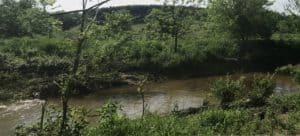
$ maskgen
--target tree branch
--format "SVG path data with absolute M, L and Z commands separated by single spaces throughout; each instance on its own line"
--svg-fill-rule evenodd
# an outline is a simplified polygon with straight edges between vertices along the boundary
M 63 12 L 53 13 L 49 15 L 55 16 L 59 15 L 63 15 L 67 14 L 76 13 L 83 12 L 83 11 L 87 12 L 91 10 L 99 7 L 110 1 L 111 0 L 106 0 L 102 2 L 101 2 L 90 7 L 86 9 L 82 10 L 78 10 Z

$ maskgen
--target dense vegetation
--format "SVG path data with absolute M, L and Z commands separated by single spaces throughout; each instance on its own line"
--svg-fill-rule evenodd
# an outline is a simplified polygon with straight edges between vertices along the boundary
M 201 8 L 188 1 L 177 1 L 161 6 L 138 6 L 98 9 L 99 5 L 92 8 L 86 8 L 87 0 L 83 0 L 83 8 L 81 12 L 66 12 L 48 13 L 45 9 L 54 3 L 50 0 L 42 0 L 38 2 L 34 0 L 2 0 L 0 10 L 0 102 L 28 98 L 62 97 L 63 109 L 47 109 L 45 122 L 31 127 L 18 126 L 16 135 L 165 135 L 238 135 L 275 134 L 291 135 L 300 133 L 300 100 L 299 93 L 284 95 L 273 93 L 274 87 L 273 75 L 267 76 L 254 75 L 237 79 L 230 76 L 216 81 L 211 85 L 211 92 L 220 100 L 219 104 L 209 104 L 202 108 L 197 114 L 187 115 L 175 110 L 172 115 L 163 116 L 147 114 L 141 118 L 133 119 L 118 116 L 116 104 L 109 103 L 101 108 L 96 126 L 90 126 L 88 120 L 89 110 L 68 109 L 68 100 L 73 95 L 84 95 L 101 89 L 124 84 L 128 84 L 122 77 L 123 73 L 130 74 L 151 75 L 152 79 L 158 78 L 157 75 L 171 77 L 175 72 L 180 78 L 180 73 L 189 73 L 193 76 L 225 74 L 236 72 L 264 71 L 275 72 L 276 67 L 288 65 L 277 69 L 276 73 L 289 74 L 299 82 L 300 73 L 299 66 L 294 65 L 300 62 L 300 48 L 299 43 L 300 19 L 297 13 L 282 14 L 266 9 L 271 3 L 266 0 L 210 0 L 207 8 Z M 297 11 L 299 5 L 298 1 L 294 1 L 293 11 Z M 138 81 L 138 90 L 142 92 Z

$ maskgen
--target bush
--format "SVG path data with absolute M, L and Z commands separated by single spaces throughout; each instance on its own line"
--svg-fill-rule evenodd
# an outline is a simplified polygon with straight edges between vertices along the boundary
M 13 55 L 22 57 L 23 58 L 40 55 L 56 55 L 60 57 L 71 55 L 72 51 L 74 51 L 74 46 L 70 46 L 74 43 L 71 40 L 67 39 L 61 40 L 63 39 L 54 38 L 42 37 L 38 37 L 34 39 L 33 39 L 25 37 L 23 38 L 16 38 L 8 39 L 3 42 L 3 45 L 0 46 L 0 51 L 13 54 Z
M 276 72 L 278 72 L 282 74 L 290 75 L 291 76 L 298 82 L 300 82 L 300 65 L 293 65 L 295 66 L 291 65 L 287 65 L 276 69 Z
M 233 134 L 240 135 L 242 130 L 241 130 L 244 126 L 245 124 L 249 123 L 250 120 L 252 120 L 250 115 L 247 111 L 243 110 L 232 110 L 227 111 L 215 109 L 211 110 L 209 110 L 204 112 L 200 114 L 200 123 L 202 127 L 207 127 L 211 129 L 215 132 L 219 134 Z
M 219 99 L 220 97 L 221 102 L 221 106 L 225 107 L 225 108 L 229 106 L 232 102 L 238 99 L 238 95 L 244 91 L 246 87 L 245 88 L 244 81 L 244 77 L 241 77 L 241 78 L 237 80 L 233 80 L 230 76 L 226 76 L 228 77 L 217 80 L 212 84 L 211 90 Z
M 50 76 L 62 74 L 68 72 L 71 65 L 71 60 L 70 60 L 67 58 L 61 58 L 54 56 L 45 56 L 41 57 L 34 57 L 27 60 L 26 61 L 25 63 L 21 64 L 20 64 L 16 67 L 18 71 L 19 71 L 24 74 L 27 74 L 32 73 L 36 75 L 46 75 Z
M 101 69 L 107 68 L 124 71 L 129 71 L 133 69 L 146 70 L 158 70 L 166 68 L 173 68 L 180 67 L 186 64 L 198 64 L 202 62 L 206 59 L 207 52 L 205 44 L 199 43 L 193 43 L 188 45 L 184 45 L 177 53 L 174 53 L 173 48 L 170 48 L 172 44 L 168 41 L 146 40 L 130 40 L 132 41 L 125 40 L 121 40 L 112 39 L 105 41 L 92 42 L 88 44 L 90 45 L 87 49 L 84 56 L 88 56 L 91 54 L 95 55 L 89 59 L 94 62 L 98 66 L 103 68 Z
M 300 110 L 300 93 L 295 94 L 279 95 L 277 95 L 273 96 L 268 99 L 268 106 L 274 111 L 278 113 L 285 113 L 289 112 L 298 111 Z
M 0 103 L 2 101 L 6 101 L 12 98 L 13 96 L 12 92 L 8 90 L 1 90 L 0 88 Z
M 26 73 L 27 74 L 31 73 L 45 75 L 43 74 L 54 75 L 64 73 L 68 70 L 71 62 L 70 63 L 71 56 L 72 46 L 69 46 L 73 43 L 67 40 L 52 39 L 41 37 L 35 39 L 25 38 L 15 38 L 4 41 L 4 45 L 0 46 L 0 53 L 1 51 L 0 59 L 1 69 L 6 71 L 11 70 L 16 70 L 22 73 Z
M 266 100 L 272 95 L 275 87 L 275 83 L 271 76 L 270 75 L 264 76 L 259 75 L 261 76 L 254 75 L 251 79 L 250 77 L 249 80 L 246 80 L 246 85 L 249 90 L 246 94 L 248 96 L 246 96 L 250 101 L 246 104 L 251 107 L 262 106 L 266 104 Z
M 231 106 L 253 107 L 257 107 L 264 106 L 266 103 L 267 98 L 269 98 L 272 94 L 275 87 L 275 83 L 270 75 L 264 76 L 258 75 L 254 75 L 251 77 L 240 77 L 240 78 L 236 80 L 229 76 L 225 77 L 227 78 L 220 79 L 216 81 L 212 84 L 211 90 L 217 97 L 221 99 L 221 105 L 223 108 L 227 108 Z
M 291 113 L 290 113 L 286 122 L 287 122 L 287 126 L 286 124 L 289 134 L 294 135 L 295 135 L 299 134 L 300 130 L 300 112 L 299 110 Z
M 19 136 L 37 135 L 44 136 L 58 136 L 60 133 L 61 115 L 61 111 L 55 108 L 56 107 L 51 107 L 51 108 L 47 110 L 44 120 L 43 128 L 40 127 L 40 123 L 35 124 L 29 127 L 27 127 L 22 124 L 17 126 L 15 132 L 16 135 Z M 65 131 L 64 136 L 76 136 L 85 135 L 86 131 L 86 126 L 87 128 L 88 123 L 86 118 L 88 111 L 84 109 L 70 109 L 68 113 L 69 113 L 69 118 L 67 126 L 67 128 Z

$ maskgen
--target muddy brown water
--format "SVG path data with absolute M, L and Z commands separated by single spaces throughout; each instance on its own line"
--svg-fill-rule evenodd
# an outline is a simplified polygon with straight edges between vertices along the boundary
M 209 84 L 214 80 L 224 76 L 213 76 L 211 77 L 195 78 L 189 79 L 171 80 L 160 83 L 150 83 L 145 86 L 145 91 L 146 109 L 150 112 L 160 114 L 164 114 L 168 113 L 174 109 L 175 105 L 177 105 L 179 109 L 195 108 L 200 107 L 205 99 L 213 100 L 212 94 L 207 91 L 209 88 Z M 140 116 L 142 111 L 142 102 L 135 88 L 133 87 L 124 86 L 105 90 L 89 95 L 80 97 L 72 98 L 70 101 L 70 105 L 74 107 L 80 106 L 91 110 L 98 109 L 107 101 L 110 100 L 117 103 L 121 110 L 119 110 L 119 114 L 132 118 Z M 0 105 L 0 136 L 6 136 L 13 135 L 14 129 L 18 124 L 29 124 L 38 120 L 41 112 L 41 104 L 44 102 L 40 100 L 24 100 L 12 104 L 4 105 Z M 276 84 L 275 92 L 281 92 L 286 93 L 293 92 L 297 87 L 296 83 L 288 77 L 284 76 L 275 76 Z M 60 102 L 60 99 L 50 99 L 48 103 L 59 106 Z

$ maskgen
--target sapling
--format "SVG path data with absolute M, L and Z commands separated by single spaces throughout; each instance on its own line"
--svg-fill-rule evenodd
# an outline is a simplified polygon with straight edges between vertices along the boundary
M 42 102 L 42 110 L 40 124 L 40 132 L 42 135 L 43 131 L 44 117 L 46 112 L 47 100 L 47 98 L 43 104 Z
M 144 84 L 146 83 L 147 79 L 146 78 L 144 79 L 143 80 L 138 82 L 137 85 L 137 91 L 139 94 L 142 100 L 142 114 L 141 118 L 143 119 L 145 114 L 145 95 Z

